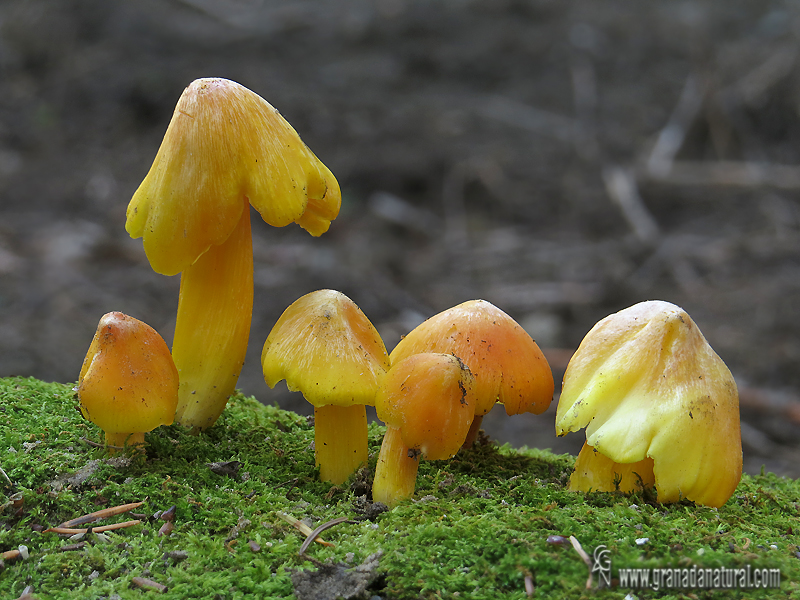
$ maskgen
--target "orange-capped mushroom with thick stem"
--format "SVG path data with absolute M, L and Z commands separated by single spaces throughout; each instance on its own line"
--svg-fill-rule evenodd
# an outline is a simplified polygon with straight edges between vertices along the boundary
M 475 381 L 470 371 L 460 359 L 452 354 L 432 353 L 418 353 L 392 364 L 375 398 L 375 405 L 378 417 L 386 424 L 386 431 L 379 454 L 372 490 L 373 500 L 391 507 L 414 494 L 420 459 L 441 460 L 453 457 L 462 446 L 474 416 Z
M 194 429 L 207 429 L 217 420 L 234 389 L 245 358 L 252 314 L 253 294 L 253 273 L 250 210 L 251 204 L 268 224 L 278 227 L 295 222 L 316 237 L 326 232 L 342 204 L 339 187 L 333 175 L 304 144 L 297 133 L 273 107 L 254 92 L 228 79 L 197 79 L 184 90 L 151 168 L 128 205 L 126 229 L 133 238 L 143 237 L 144 249 L 154 271 L 167 275 L 183 274 L 173 346 L 173 358 L 180 374 L 180 391 L 176 422 Z
M 144 434 L 161 425 L 167 425 L 173 422 L 178 399 L 178 374 L 167 345 L 158 333 L 148 325 L 134 318 L 119 312 L 111 312 L 102 317 L 83 363 L 76 388 L 83 416 L 103 429 L 109 450 L 113 452 L 119 448 L 144 445 Z
M 353 301 L 342 293 L 334 290 L 318 290 L 301 297 L 286 309 L 269 334 L 262 352 L 262 367 L 266 383 L 272 388 L 280 381 L 285 379 L 289 390 L 301 392 L 314 407 L 315 425 L 315 452 L 321 480 L 341 484 L 361 465 L 368 461 L 368 446 L 366 405 L 372 405 L 380 383 L 389 366 L 388 352 L 377 330 Z
M 738 394 L 736 382 L 724 362 L 713 350 L 689 315 L 677 305 L 661 301 L 646 301 L 605 317 L 587 333 L 568 365 L 556 414 L 556 434 L 561 435 L 586 427 L 586 443 L 580 453 L 569 486 L 573 491 L 632 491 L 641 485 L 655 485 L 658 502 L 667 503 L 688 499 L 711 507 L 720 507 L 730 498 L 742 477 L 742 455 Z
M 426 320 L 402 339 L 390 354 L 392 365 L 413 354 L 425 352 L 449 353 L 459 357 L 475 377 L 475 416 L 464 444 L 469 447 L 475 440 L 484 415 L 488 413 L 497 401 L 502 403 L 508 416 L 527 412 L 540 414 L 546 410 L 553 399 L 554 383 L 549 363 L 531 336 L 505 312 L 485 300 L 470 300 L 444 311 Z

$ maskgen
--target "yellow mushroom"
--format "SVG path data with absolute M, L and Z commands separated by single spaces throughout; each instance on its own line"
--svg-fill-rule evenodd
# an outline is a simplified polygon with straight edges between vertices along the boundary
M 128 205 L 126 229 L 133 238 L 143 237 L 144 248 L 153 270 L 166 275 L 182 273 L 179 303 L 172 353 L 181 378 L 176 422 L 197 429 L 206 429 L 216 421 L 234 390 L 245 357 L 252 314 L 253 294 L 253 267 L 249 204 L 256 208 L 268 224 L 278 227 L 295 222 L 316 237 L 324 233 L 337 215 L 341 201 L 339 186 L 332 174 L 304 144 L 296 132 L 267 101 L 245 87 L 225 79 L 214 78 L 194 80 L 182 94 L 150 170 Z
M 372 492 L 374 502 L 381 502 L 391 507 L 414 494 L 420 459 L 441 460 L 453 457 L 462 446 L 474 416 L 475 394 L 475 380 L 469 370 L 459 358 L 451 354 L 433 353 L 418 353 L 394 363 L 387 373 L 375 398 L 376 414 L 387 426 L 377 463 Z
M 332 290 L 319 290 L 303 296 L 286 309 L 269 334 L 262 352 L 262 366 L 266 383 L 272 388 L 280 381 L 285 379 L 289 390 L 301 392 L 314 407 L 315 425 L 315 451 L 321 479 L 336 484 L 344 482 L 359 466 L 367 462 L 367 421 L 365 405 L 372 405 L 379 385 L 389 365 L 388 355 L 382 340 L 372 324 L 352 300 L 340 292 Z
M 659 502 L 667 503 L 687 499 L 709 506 L 721 507 L 732 494 L 741 479 L 742 455 L 737 386 L 728 368 L 713 350 L 689 315 L 679 307 L 663 301 L 650 301 L 640 303 L 607 317 L 596 324 L 583 340 L 567 367 L 556 415 L 556 431 L 559 436 L 585 427 L 587 441 L 578 458 L 569 489 L 584 491 L 631 491 L 642 485 L 655 485 Z
M 178 374 L 167 345 L 158 333 L 145 323 L 119 312 L 110 312 L 101 318 L 80 372 L 77 389 L 82 415 L 104 430 L 107 444 L 112 452 L 118 447 L 144 445 L 144 433 L 159 426 L 172 424 L 178 400 Z
M 489 302 L 482 300 L 470 300 L 433 316 L 414 329 L 399 342 L 389 356 L 392 364 L 414 354 L 425 352 L 449 353 L 458 356 L 470 370 L 475 379 L 475 392 L 474 419 L 464 445 L 471 445 L 476 438 L 483 418 L 497 402 L 502 402 L 507 414 L 512 415 L 528 412 L 540 414 L 547 409 L 553 399 L 554 383 L 550 366 L 538 346 L 528 333 L 507 314 Z

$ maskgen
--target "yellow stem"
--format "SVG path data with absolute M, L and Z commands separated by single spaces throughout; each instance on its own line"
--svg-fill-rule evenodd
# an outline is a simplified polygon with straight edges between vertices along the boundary
M 364 405 L 354 405 L 347 407 L 328 405 L 321 407 L 315 407 L 314 413 L 315 421 L 315 437 L 316 463 L 320 468 L 320 478 L 336 485 L 341 484 L 363 464 L 368 461 L 368 442 L 366 409 Z
M 205 429 L 213 425 L 225 407 L 229 396 L 234 392 L 247 350 L 253 303 L 253 263 L 249 205 L 245 204 L 239 223 L 226 241 L 218 246 L 213 246 L 182 273 L 178 311 L 172 353 L 180 378 L 179 397 L 175 422 L 194 429 Z
M 484 416 L 482 415 L 476 415 L 473 420 L 464 442 L 462 445 L 462 448 L 466 449 L 470 448 L 477 439 L 479 431 L 481 427 Z
M 108 452 L 112 454 L 120 452 L 126 445 L 130 448 L 136 446 L 144 446 L 145 442 L 144 436 L 144 432 L 140 432 L 132 433 L 128 432 L 124 433 L 120 432 L 105 432 L 106 446 L 114 446 L 114 448 L 108 448 Z
M 418 452 L 413 452 L 404 443 L 399 429 L 388 425 L 382 444 L 377 463 L 372 492 L 374 502 L 381 502 L 391 507 L 412 496 L 415 490 L 416 480 L 420 457 Z
M 576 460 L 574 471 L 570 479 L 568 489 L 572 491 L 597 491 L 608 492 L 612 491 L 629 492 L 640 490 L 644 487 L 651 487 L 655 484 L 653 459 L 648 458 L 632 463 L 616 463 L 585 442 Z

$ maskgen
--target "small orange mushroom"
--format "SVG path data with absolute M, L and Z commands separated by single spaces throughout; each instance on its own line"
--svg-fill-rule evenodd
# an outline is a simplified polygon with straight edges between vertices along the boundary
M 433 353 L 418 353 L 394 363 L 387 373 L 375 398 L 376 414 L 386 425 L 386 431 L 379 455 L 373 485 L 373 500 L 391 507 L 413 495 L 421 456 L 433 460 L 448 459 L 455 455 L 463 444 L 474 416 L 475 394 L 475 381 L 470 371 L 459 358 L 451 354 Z
M 489 302 L 482 300 L 474 300 L 465 302 L 431 317 L 413 330 L 401 340 L 390 354 L 390 361 L 394 364 L 411 355 L 424 352 L 448 353 L 459 357 L 475 377 L 475 392 L 474 419 L 464 446 L 471 445 L 476 438 L 483 418 L 497 402 L 502 402 L 507 414 L 512 415 L 528 412 L 540 414 L 547 409 L 553 399 L 554 385 L 552 373 L 546 358 L 530 335 L 507 314 Z
M 289 390 L 302 392 L 307 401 L 314 405 L 315 425 L 315 452 L 321 479 L 336 484 L 343 483 L 368 458 L 366 405 L 372 405 L 381 380 L 390 364 L 384 343 L 372 324 L 352 300 L 340 292 L 333 290 L 319 290 L 301 297 L 286 309 L 268 336 L 262 352 L 262 364 L 265 381 L 271 388 L 285 378 Z
M 133 238 L 142 237 L 145 251 L 154 271 L 167 275 L 182 274 L 172 354 L 181 378 L 176 422 L 194 429 L 207 429 L 217 420 L 235 387 L 245 358 L 252 315 L 253 295 L 253 263 L 249 205 L 255 207 L 268 224 L 278 227 L 295 222 L 316 237 L 326 232 L 339 210 L 341 201 L 339 185 L 330 171 L 311 152 L 288 122 L 263 97 L 228 79 L 208 78 L 194 81 L 182 93 L 152 167 L 129 202 L 126 229 Z
M 81 369 L 76 389 L 83 416 L 97 425 L 105 432 L 106 443 L 112 452 L 118 447 L 144 445 L 144 434 L 161 425 L 167 425 L 173 422 L 178 400 L 178 374 L 167 345 L 155 330 L 143 322 L 119 312 L 109 312 L 101 318 Z
M 611 315 L 597 323 L 585 337 L 567 367 L 556 416 L 556 433 L 560 435 L 586 427 L 586 443 L 580 453 L 570 483 L 570 489 L 580 491 L 631 491 L 642 485 L 655 485 L 659 502 L 666 503 L 687 499 L 709 506 L 721 507 L 733 493 L 741 478 L 742 456 L 738 393 L 735 381 L 724 362 L 713 350 L 689 315 L 679 307 L 664 301 L 650 301 L 640 303 Z

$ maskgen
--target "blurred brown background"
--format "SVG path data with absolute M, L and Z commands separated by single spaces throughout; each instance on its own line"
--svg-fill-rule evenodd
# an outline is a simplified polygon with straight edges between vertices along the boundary
M 275 230 L 254 220 L 256 302 L 250 350 L 239 387 L 263 401 L 309 414 L 303 399 L 263 383 L 258 358 L 265 337 L 285 306 L 309 291 L 328 286 L 348 294 L 380 329 L 388 348 L 424 318 L 468 299 L 485 298 L 515 317 L 546 350 L 559 381 L 571 351 L 599 318 L 645 299 L 665 299 L 686 308 L 736 376 L 741 390 L 746 469 L 800 476 L 800 112 L 800 4 L 775 0 L 635 2 L 620 0 L 302 0 L 291 2 L 247 0 L 6 0 L 0 4 L 0 376 L 29 375 L 47 380 L 74 381 L 101 314 L 116 309 L 146 321 L 171 340 L 179 281 L 152 273 L 138 240 L 130 240 L 124 230 L 126 204 L 154 157 L 179 95 L 192 79 L 214 75 L 236 80 L 272 102 L 337 176 L 343 191 L 343 210 L 327 234 L 316 240 L 295 226 Z M 553 414 L 507 418 L 500 408 L 486 417 L 486 429 L 497 440 L 576 452 L 584 436 L 554 437 Z

